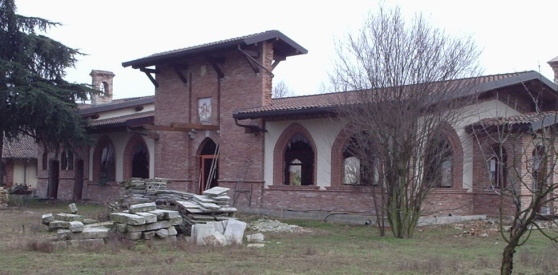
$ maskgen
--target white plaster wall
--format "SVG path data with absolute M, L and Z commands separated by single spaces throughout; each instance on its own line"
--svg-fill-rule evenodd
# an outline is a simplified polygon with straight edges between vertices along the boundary
M 294 123 L 298 123 L 306 128 L 313 138 L 317 148 L 317 173 L 316 184 L 321 188 L 326 187 L 331 185 L 331 148 L 335 139 L 344 126 L 340 120 L 336 120 L 326 119 L 293 120 L 283 121 L 272 121 L 266 122 L 265 144 L 264 171 L 264 178 L 266 187 L 273 184 L 273 169 L 274 149 L 278 139 L 285 129 Z M 461 141 L 464 155 L 463 166 L 463 187 L 471 191 L 473 186 L 473 146 L 476 139 L 465 131 L 465 126 L 469 125 L 482 119 L 492 117 L 506 117 L 522 114 L 499 100 L 490 100 L 466 107 L 459 111 L 463 118 L 453 126 Z
M 273 184 L 273 160 L 276 156 L 273 155 L 275 146 L 279 138 L 285 129 L 289 127 L 292 123 L 297 123 L 305 127 L 310 134 L 316 146 L 317 161 L 316 166 L 317 173 L 316 178 L 316 184 L 321 188 L 331 185 L 331 148 L 335 139 L 343 127 L 340 121 L 327 118 L 323 119 L 296 120 L 280 121 L 274 121 L 266 122 L 265 126 L 268 131 L 265 135 L 264 179 L 266 187 Z
M 115 163 L 116 167 L 115 176 L 116 181 L 123 181 L 124 151 L 128 142 L 133 135 L 133 133 L 123 132 L 117 132 L 115 133 L 110 133 L 106 135 L 110 138 L 115 148 Z M 141 135 L 146 145 L 149 152 L 149 172 L 150 178 L 154 178 L 154 156 L 155 148 L 154 140 Z M 90 181 L 93 180 L 93 157 L 95 146 L 91 146 L 90 150 L 89 169 L 89 173 L 88 177 Z M 93 138 L 98 139 L 105 135 L 97 135 Z
M 35 189 L 37 185 L 37 160 L 16 160 L 14 164 L 13 184 L 25 184 L 29 186 L 29 188 Z

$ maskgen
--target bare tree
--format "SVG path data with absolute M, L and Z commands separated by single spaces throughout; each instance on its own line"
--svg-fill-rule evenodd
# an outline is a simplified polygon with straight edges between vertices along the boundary
M 290 89 L 284 81 L 280 81 L 273 87 L 273 91 L 272 98 L 277 98 L 290 97 L 295 95 L 295 93 Z
M 470 37 L 453 38 L 442 30 L 431 26 L 420 14 L 409 22 L 403 18 L 399 7 L 388 9 L 381 6 L 374 13 L 370 13 L 363 27 L 355 34 L 351 34 L 336 43 L 338 57 L 330 77 L 333 86 L 336 90 L 349 91 L 339 95 L 339 116 L 348 125 L 346 134 L 351 137 L 346 150 L 346 168 L 348 157 L 358 158 L 360 184 L 371 185 L 377 223 L 382 236 L 385 230 L 384 216 L 394 236 L 401 238 L 411 238 L 423 210 L 423 203 L 431 187 L 446 187 L 447 176 L 444 172 L 452 153 L 442 130 L 448 125 L 454 127 L 467 113 L 464 107 L 475 97 L 475 93 L 469 89 L 474 83 L 466 77 L 479 75 L 477 60 L 479 51 Z
M 479 151 L 486 162 L 486 171 L 489 181 L 491 190 L 499 195 L 499 222 L 501 235 L 507 244 L 503 251 L 501 266 L 501 274 L 511 274 L 513 269 L 513 259 L 516 249 L 527 242 L 533 230 L 537 230 L 554 242 L 558 242 L 558 233 L 542 226 L 540 222 L 542 218 L 555 214 L 555 201 L 558 196 L 558 184 L 557 180 L 558 164 L 558 111 L 541 111 L 538 107 L 537 112 L 503 118 L 484 119 L 470 126 L 470 130 L 476 138 Z M 526 92 L 532 93 L 526 88 Z

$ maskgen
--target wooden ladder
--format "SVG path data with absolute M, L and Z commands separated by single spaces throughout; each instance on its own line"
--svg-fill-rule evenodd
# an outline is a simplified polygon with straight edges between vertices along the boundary
M 246 183 L 246 180 L 250 165 L 251 165 L 251 159 L 247 158 L 239 170 L 240 172 L 238 179 L 235 184 L 233 196 L 233 201 L 232 205 L 234 206 L 236 203 L 238 198 L 241 194 L 245 195 L 248 201 L 248 206 L 251 207 L 252 193 L 252 184 L 250 183 Z

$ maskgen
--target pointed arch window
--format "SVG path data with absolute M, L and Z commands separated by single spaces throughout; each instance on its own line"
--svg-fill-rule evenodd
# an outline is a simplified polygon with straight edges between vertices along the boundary
M 46 152 L 44 152 L 42 156 L 42 170 L 47 170 L 48 166 L 48 153 Z
M 374 152 L 373 145 L 370 141 L 370 135 L 363 133 L 355 135 L 349 139 L 343 151 L 343 184 L 358 185 L 377 185 L 379 181 L 378 175 L 379 177 L 376 154 Z
M 507 185 L 507 154 L 505 149 L 501 144 L 496 144 L 491 147 L 492 152 L 492 156 L 488 160 L 489 181 L 492 186 L 496 188 L 505 188 Z
M 113 180 L 114 180 L 115 165 L 114 154 L 114 149 L 112 145 L 108 143 L 103 147 L 101 155 L 100 172 L 100 179 Z
M 451 188 L 453 185 L 453 180 L 452 173 L 454 164 L 453 158 L 454 154 L 449 140 L 444 135 L 438 135 L 431 140 L 426 153 L 425 171 L 426 173 L 425 180 L 431 187 L 442 188 Z
M 70 150 L 64 150 L 61 155 L 61 161 L 60 170 L 73 170 L 73 165 L 74 159 L 73 152 Z
M 111 141 L 108 137 L 102 137 L 95 148 L 94 157 L 94 179 L 98 181 L 98 183 L 102 185 L 110 181 L 115 181 L 115 172 L 116 168 L 115 163 L 115 150 L 113 145 Z
M 284 155 L 285 167 L 284 185 L 313 185 L 314 157 L 314 150 L 313 150 L 309 140 L 301 133 L 295 133 L 289 141 L 286 147 Z

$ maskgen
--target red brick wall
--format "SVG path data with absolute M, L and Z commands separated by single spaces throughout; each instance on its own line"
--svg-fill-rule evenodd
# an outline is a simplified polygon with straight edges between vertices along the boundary
M 3 168 L 5 172 L 4 176 L 4 180 L 5 188 L 9 188 L 14 184 L 13 180 L 14 174 L 14 161 L 10 159 L 3 163 Z
M 199 124 L 198 111 L 198 99 L 211 97 L 212 109 L 211 125 L 219 125 L 219 130 L 198 130 L 189 137 L 188 132 L 172 131 L 158 131 L 160 138 L 155 141 L 155 176 L 169 178 L 176 182 L 185 182 L 182 188 L 191 191 L 197 190 L 200 173 L 199 153 L 207 137 L 220 145 L 219 174 L 219 182 L 235 182 L 241 178 L 248 181 L 263 181 L 263 135 L 246 134 L 244 128 L 237 126 L 232 116 L 235 111 L 262 105 L 267 97 L 266 93 L 271 92 L 271 76 L 263 70 L 256 74 L 246 60 L 237 49 L 218 53 L 215 57 L 224 57 L 225 62 L 217 64 L 225 76 L 220 79 L 210 63 L 205 58 L 177 61 L 187 64 L 187 69 L 180 70 L 188 79 L 188 83 L 184 84 L 171 66 L 164 65 L 158 66 L 160 73 L 156 75 L 160 86 L 156 89 L 155 110 L 155 125 L 169 125 L 173 123 L 188 123 Z M 270 58 L 274 55 L 270 44 L 262 43 L 256 48 L 260 53 L 259 62 L 271 70 Z M 241 123 L 262 126 L 262 121 L 241 121 Z M 245 168 L 244 162 L 248 162 L 248 168 Z
M 263 190 L 261 207 L 266 209 L 281 210 L 310 211 L 351 212 L 349 213 L 375 213 L 373 194 L 370 188 L 352 186 L 332 187 L 321 190 L 313 186 L 296 188 L 289 186 L 273 186 Z M 452 189 L 438 189 L 432 191 L 425 203 L 423 210 L 425 215 L 444 215 L 448 214 L 459 215 L 467 215 L 472 214 L 472 194 L 463 189 L 456 190 Z

